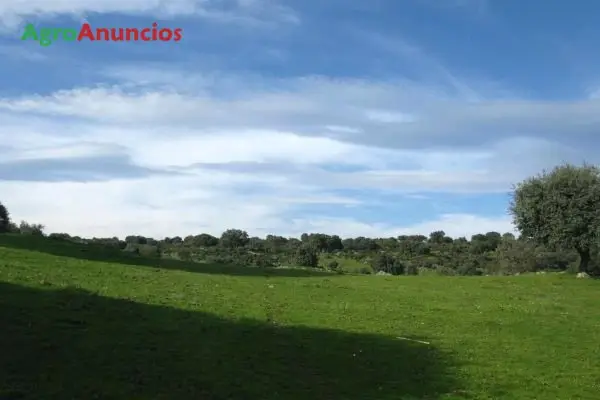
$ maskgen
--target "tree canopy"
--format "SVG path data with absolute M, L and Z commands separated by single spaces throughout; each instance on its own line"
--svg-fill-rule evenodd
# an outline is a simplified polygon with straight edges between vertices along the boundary
M 0 232 L 7 232 L 9 229 L 10 221 L 10 217 L 7 209 L 1 202 L 0 204 Z
M 514 223 L 524 237 L 532 239 L 538 243 L 556 248 L 572 248 L 576 250 L 580 257 L 579 271 L 587 273 L 591 250 L 597 245 L 600 237 L 600 171 L 597 167 L 586 164 L 580 167 L 569 164 L 565 164 L 556 167 L 550 171 L 545 171 L 516 185 L 511 202 L 510 207 Z

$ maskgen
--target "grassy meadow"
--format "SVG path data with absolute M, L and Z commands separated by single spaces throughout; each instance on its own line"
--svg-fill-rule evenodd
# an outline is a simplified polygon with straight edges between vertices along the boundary
M 511 400 L 542 399 L 599 399 L 600 382 L 600 281 L 556 274 L 503 277 L 411 277 L 335 275 L 317 271 L 220 266 L 101 253 L 85 247 L 41 238 L 32 244 L 10 235 L 0 236 L 0 399 L 197 399 L 216 400 L 275 399 L 306 400 L 496 399 Z

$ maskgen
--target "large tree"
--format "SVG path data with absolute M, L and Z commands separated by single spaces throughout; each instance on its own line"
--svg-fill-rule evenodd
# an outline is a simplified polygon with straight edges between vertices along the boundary
M 559 248 L 573 248 L 580 254 L 579 272 L 587 272 L 592 249 L 597 245 L 600 238 L 600 168 L 586 164 L 580 167 L 569 164 L 564 164 L 549 171 L 545 171 L 520 183 L 515 186 L 510 208 L 514 223 L 524 237 L 532 239 L 541 244 Z
M 0 204 L 0 233 L 8 231 L 10 226 L 10 220 L 8 211 L 5 206 L 1 203 Z

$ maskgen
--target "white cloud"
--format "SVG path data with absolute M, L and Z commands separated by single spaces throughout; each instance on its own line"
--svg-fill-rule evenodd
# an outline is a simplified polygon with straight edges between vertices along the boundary
M 213 174 L 210 176 L 178 177 L 157 177 L 134 180 L 116 180 L 104 182 L 81 183 L 65 182 L 14 182 L 0 181 L 0 192 L 4 193 L 3 200 L 16 219 L 25 218 L 31 222 L 43 222 L 50 232 L 68 232 L 75 235 L 104 237 L 116 235 L 122 237 L 129 234 L 141 234 L 156 237 L 195 234 L 206 232 L 217 234 L 230 227 L 245 229 L 251 234 L 263 236 L 270 233 L 297 236 L 304 232 L 324 232 L 348 237 L 360 235 L 374 237 L 387 237 L 405 234 L 425 234 L 440 229 L 455 237 L 496 230 L 503 232 L 513 230 L 509 218 L 488 218 L 477 216 L 457 214 L 443 215 L 438 219 L 407 226 L 395 226 L 338 218 L 285 218 L 285 212 L 291 204 L 321 202 L 336 204 L 351 204 L 352 200 L 340 198 L 266 198 L 268 202 L 252 201 L 233 190 L 239 179 L 229 174 Z
M 66 231 L 74 234 L 108 236 L 136 233 L 155 236 L 208 232 L 216 233 L 231 227 L 246 229 L 254 234 L 296 234 L 307 231 L 324 231 L 343 235 L 390 236 L 412 233 L 426 233 L 442 229 L 454 237 L 489 230 L 510 231 L 509 219 L 456 214 L 431 217 L 431 221 L 405 226 L 379 224 L 353 219 L 297 216 L 295 206 L 322 204 L 358 207 L 363 199 L 332 194 L 335 189 L 369 189 L 375 198 L 380 190 L 419 196 L 422 191 L 490 193 L 507 191 L 512 183 L 559 161 L 600 161 L 594 152 L 599 140 L 595 133 L 600 127 L 600 102 L 588 100 L 548 103 L 517 98 L 500 100 L 479 93 L 475 103 L 468 93 L 447 94 L 408 81 L 372 82 L 311 77 L 284 81 L 186 72 L 184 84 L 175 80 L 174 70 L 140 69 L 136 78 L 131 71 L 111 72 L 122 81 L 120 85 L 76 88 L 47 95 L 0 98 L 0 139 L 5 163 L 28 160 L 122 156 L 136 166 L 182 172 L 183 176 L 152 176 L 127 180 L 113 177 L 99 183 L 0 181 L 2 198 L 16 218 L 45 223 L 51 231 Z
M 435 145 L 446 146 L 485 144 L 512 137 L 536 137 L 558 142 L 596 141 L 600 121 L 600 100 L 587 100 L 556 102 L 531 101 L 517 98 L 510 100 L 482 100 L 474 104 L 461 97 L 439 97 L 411 82 L 394 82 L 372 83 L 356 80 L 329 80 L 324 78 L 298 79 L 285 82 L 275 81 L 268 88 L 268 82 L 249 82 L 248 88 L 242 85 L 235 91 L 220 94 L 216 88 L 232 86 L 232 82 L 225 78 L 213 77 L 195 95 L 175 87 L 159 90 L 151 85 L 143 88 L 127 88 L 123 86 L 81 88 L 59 91 L 51 95 L 0 99 L 0 110 L 46 115 L 80 117 L 97 122 L 144 126 L 193 127 L 197 129 L 242 129 L 287 131 L 310 136 L 322 136 L 332 126 L 350 127 L 352 131 L 334 132 L 337 139 L 358 143 L 397 148 L 411 148 Z M 378 120 L 373 121 L 373 110 L 379 110 Z
M 289 23 L 299 23 L 298 17 L 291 9 L 267 0 L 236 0 L 229 2 L 230 7 L 223 7 L 227 4 L 217 0 L 72 0 L 3 0 L 0 4 L 0 25 L 12 30 L 28 18 L 36 18 L 53 17 L 59 15 L 69 15 L 79 19 L 91 14 L 117 13 L 129 15 L 143 15 L 156 16 L 162 18 L 172 18 L 178 16 L 196 16 L 218 21 L 250 24 L 255 26 L 264 22 L 275 21 L 281 21 Z

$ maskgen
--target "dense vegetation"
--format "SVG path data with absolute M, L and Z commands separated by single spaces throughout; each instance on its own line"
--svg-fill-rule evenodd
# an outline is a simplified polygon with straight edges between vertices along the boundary
M 518 184 L 515 188 L 510 209 L 521 235 L 517 238 L 512 233 L 484 232 L 469 237 L 451 238 L 442 231 L 431 232 L 428 236 L 416 235 L 385 238 L 346 238 L 320 233 L 305 233 L 299 238 L 289 238 L 273 235 L 264 238 L 250 237 L 246 231 L 229 228 L 218 237 L 205 233 L 184 237 L 152 238 L 132 235 L 125 238 L 95 238 L 87 239 L 63 233 L 50 233 L 48 239 L 98 245 L 145 257 L 156 257 L 204 263 L 267 267 L 296 266 L 325 269 L 342 273 L 410 275 L 488 275 L 567 270 L 596 274 L 600 272 L 600 173 L 596 167 L 585 165 L 581 167 L 563 165 Z M 44 235 L 42 225 L 23 222 L 18 226 L 10 221 L 6 208 L 0 204 L 0 231 L 32 235 Z

